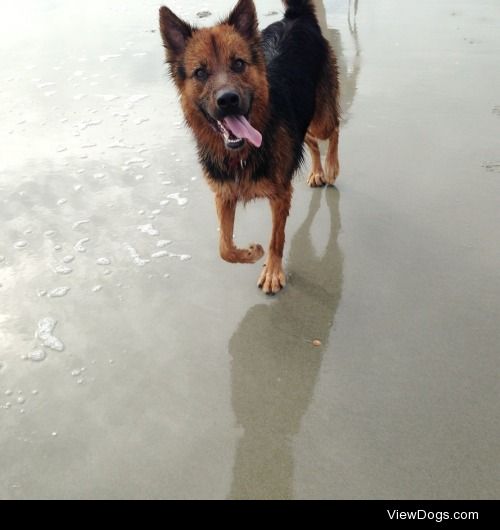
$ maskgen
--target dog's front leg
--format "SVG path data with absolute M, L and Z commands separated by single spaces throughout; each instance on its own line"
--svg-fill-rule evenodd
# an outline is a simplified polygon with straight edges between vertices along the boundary
M 237 248 L 234 244 L 233 235 L 236 206 L 236 199 L 224 197 L 222 194 L 216 193 L 215 197 L 216 205 L 220 228 L 220 240 L 219 245 L 221 257 L 226 261 L 233 263 L 253 263 L 260 259 L 264 253 L 262 246 L 258 244 L 250 244 L 248 248 L 244 249 Z
M 282 259 L 285 240 L 285 227 L 291 204 L 292 190 L 290 186 L 278 195 L 270 198 L 270 202 L 272 213 L 272 234 L 267 261 L 259 278 L 258 285 L 267 294 L 276 293 L 285 286 L 286 282 L 285 275 L 282 265 Z

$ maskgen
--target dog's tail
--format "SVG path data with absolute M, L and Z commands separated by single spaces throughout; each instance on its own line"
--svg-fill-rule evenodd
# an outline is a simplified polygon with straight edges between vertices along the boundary
M 311 0 L 282 0 L 286 8 L 285 17 L 289 19 L 294 19 L 303 16 L 311 15 L 315 16 L 315 8 Z

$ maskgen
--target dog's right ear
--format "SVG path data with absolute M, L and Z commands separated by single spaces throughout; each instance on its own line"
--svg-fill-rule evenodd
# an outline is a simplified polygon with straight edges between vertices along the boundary
M 255 6 L 253 0 L 239 0 L 237 4 L 229 16 L 228 23 L 233 26 L 245 39 L 253 39 L 257 33 L 257 16 Z
M 162 38 L 164 45 L 168 52 L 171 59 L 174 59 L 182 55 L 186 47 L 187 40 L 192 36 L 193 28 L 174 14 L 169 8 L 162 6 L 159 11 L 160 29 Z

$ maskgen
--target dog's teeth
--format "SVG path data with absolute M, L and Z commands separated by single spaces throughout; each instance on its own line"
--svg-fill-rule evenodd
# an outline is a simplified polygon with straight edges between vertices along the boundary
M 218 121 L 217 122 L 218 126 L 220 130 L 224 135 L 228 135 L 229 137 L 229 132 L 223 124 L 222 122 Z

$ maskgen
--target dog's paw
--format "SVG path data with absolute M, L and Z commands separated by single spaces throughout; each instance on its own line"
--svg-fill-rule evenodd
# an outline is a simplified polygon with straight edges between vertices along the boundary
M 262 289 L 265 294 L 275 294 L 281 290 L 286 284 L 285 274 L 280 261 L 278 262 L 274 262 L 270 260 L 267 264 L 264 265 L 263 269 L 258 281 L 258 287 Z
M 260 244 L 253 243 L 249 245 L 248 249 L 245 249 L 247 259 L 249 260 L 248 263 L 254 263 L 263 257 L 264 253 L 264 249 L 263 248 Z
M 260 259 L 261 259 L 264 254 L 263 247 L 259 244 L 252 243 L 254 244 L 250 244 L 248 248 L 221 248 L 220 253 L 222 259 L 231 263 L 254 263 Z
M 331 165 L 327 164 L 325 174 L 325 176 L 324 180 L 327 185 L 332 186 L 334 185 L 337 177 L 339 173 L 339 164 L 338 160 L 335 160 Z
M 311 187 L 320 187 L 325 185 L 326 184 L 326 180 L 325 175 L 323 171 L 312 171 L 307 180 L 307 184 Z

